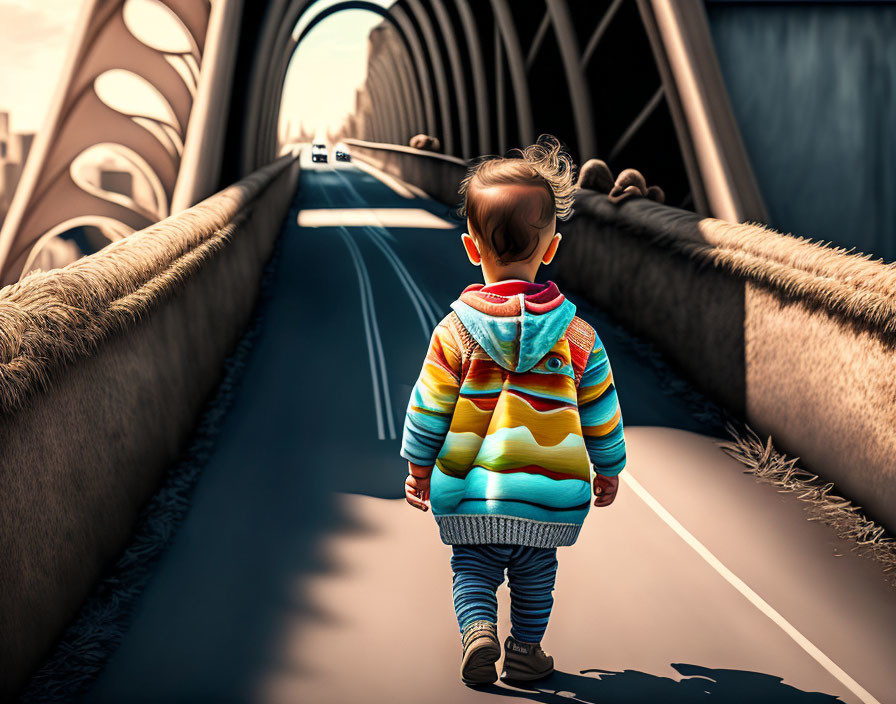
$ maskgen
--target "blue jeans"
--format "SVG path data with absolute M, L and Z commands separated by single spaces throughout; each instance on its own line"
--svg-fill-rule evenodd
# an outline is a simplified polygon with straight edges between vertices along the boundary
M 497 606 L 496 589 L 504 582 L 506 568 L 511 599 L 511 634 L 514 639 L 528 643 L 539 643 L 542 639 L 548 623 L 553 603 L 553 592 L 557 567 L 556 548 L 541 548 L 513 545 L 470 544 L 452 546 L 453 596 L 459 627 L 462 633 L 467 625 L 479 619 L 497 623 Z

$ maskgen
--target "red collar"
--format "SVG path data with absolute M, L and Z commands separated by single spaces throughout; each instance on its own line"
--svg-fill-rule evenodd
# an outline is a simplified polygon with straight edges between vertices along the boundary
M 513 279 L 487 284 L 472 284 L 464 289 L 460 297 L 461 301 L 486 314 L 500 316 L 521 315 L 519 296 L 523 295 L 526 311 L 536 314 L 548 312 L 560 306 L 566 299 L 552 280 L 542 284 Z

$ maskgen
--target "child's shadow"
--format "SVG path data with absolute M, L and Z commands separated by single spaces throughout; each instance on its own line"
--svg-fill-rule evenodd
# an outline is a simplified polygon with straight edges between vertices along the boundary
M 507 682 L 513 689 L 491 685 L 481 690 L 505 696 L 514 695 L 547 704 L 578 702 L 592 704 L 642 704 L 646 702 L 661 702 L 665 704 L 690 704 L 710 702 L 729 704 L 828 704 L 843 703 L 839 698 L 827 694 L 803 691 L 783 683 L 780 677 L 751 671 L 716 669 L 681 663 L 674 663 L 670 665 L 684 677 L 681 681 L 632 670 L 618 672 L 595 669 L 581 671 L 596 676 L 585 676 L 556 671 L 550 676 L 536 682 Z

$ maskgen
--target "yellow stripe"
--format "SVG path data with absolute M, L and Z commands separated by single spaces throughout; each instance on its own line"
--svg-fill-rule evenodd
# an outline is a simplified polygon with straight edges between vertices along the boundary
M 586 387 L 580 387 L 579 391 L 578 402 L 580 406 L 585 404 L 599 397 L 609 386 L 613 381 L 612 373 L 609 371 L 604 380 L 594 385 L 590 385 Z

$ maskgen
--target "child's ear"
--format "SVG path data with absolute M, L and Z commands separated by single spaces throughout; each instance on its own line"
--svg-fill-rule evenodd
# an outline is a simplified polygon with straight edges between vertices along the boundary
M 463 233 L 461 237 L 463 245 L 466 251 L 469 261 L 475 266 L 481 265 L 481 255 L 473 237 L 466 233 Z
M 555 255 L 562 237 L 561 233 L 557 232 L 553 237 L 542 259 L 542 263 L 546 265 L 551 263 Z

